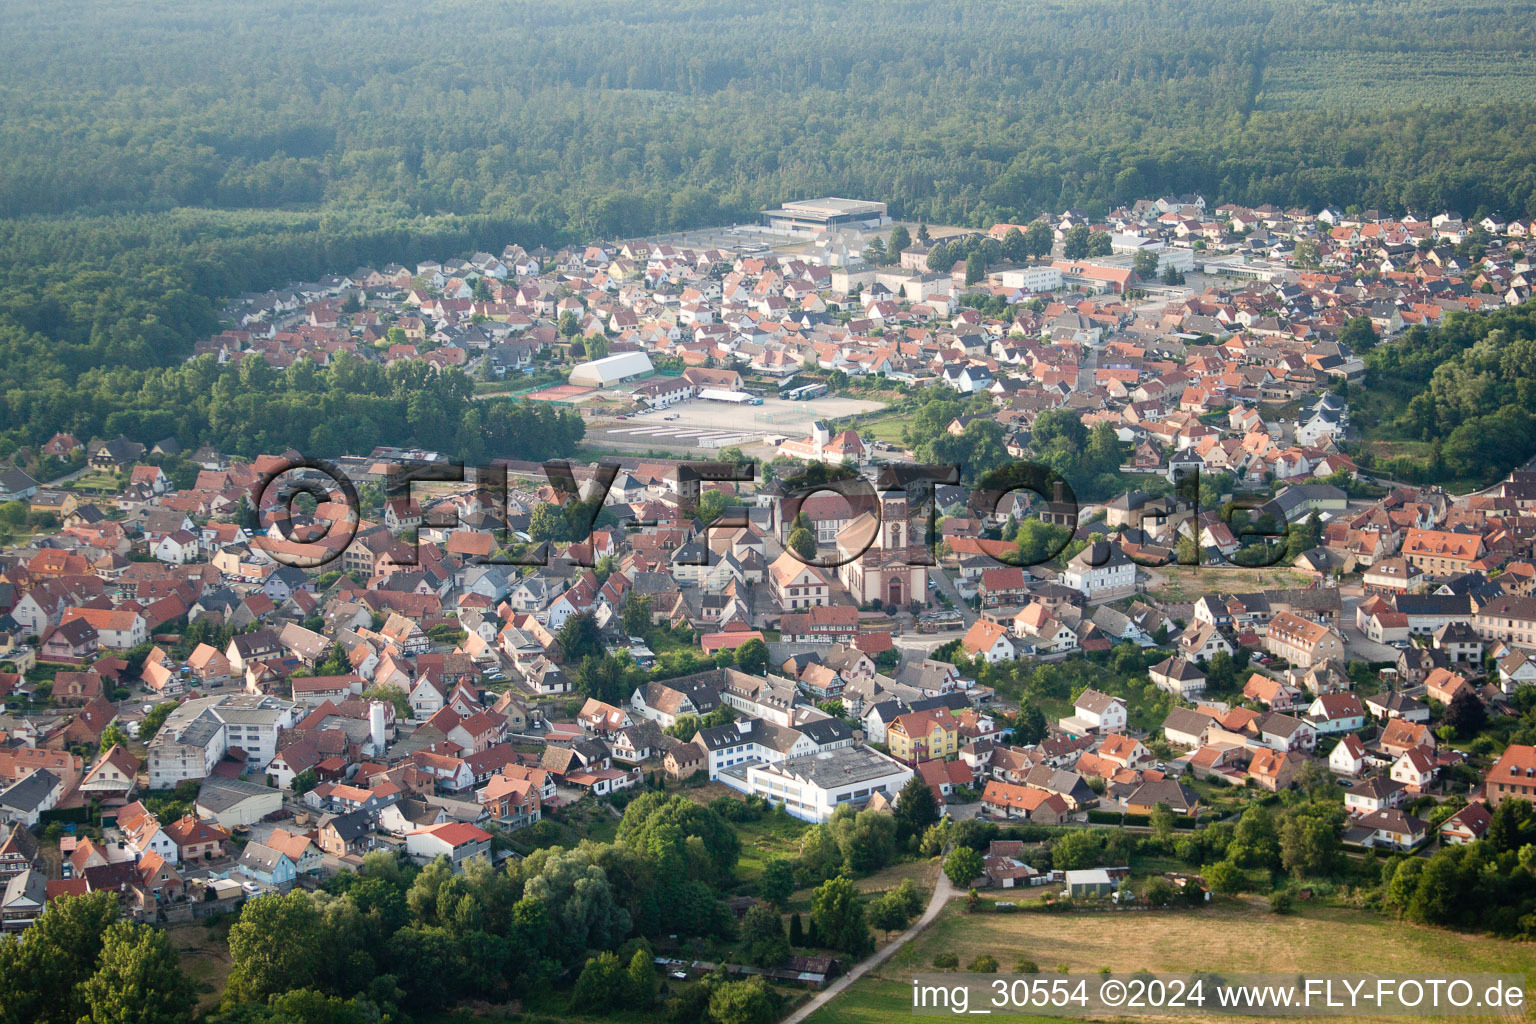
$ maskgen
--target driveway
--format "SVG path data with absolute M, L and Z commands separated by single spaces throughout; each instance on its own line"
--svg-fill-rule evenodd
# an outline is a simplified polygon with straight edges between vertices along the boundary
M 783 1020 L 780 1024 L 799 1024 L 873 968 L 883 963 L 931 923 L 953 895 L 953 888 L 947 876 L 941 869 L 936 887 L 927 907 L 917 921 L 885 947 L 871 957 L 861 962 L 810 1001 Z

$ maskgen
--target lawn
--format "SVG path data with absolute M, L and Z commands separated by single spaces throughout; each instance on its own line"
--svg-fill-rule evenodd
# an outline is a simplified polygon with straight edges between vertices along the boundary
M 96 473 L 79 478 L 67 485 L 65 489 L 73 491 L 117 492 L 121 487 L 116 474 Z
M 809 825 L 785 813 L 768 813 L 761 820 L 736 823 L 735 827 L 741 843 L 741 852 L 737 867 L 737 876 L 746 881 L 753 881 L 761 874 L 765 861 L 775 855 L 790 857 L 798 856 L 801 840 Z
M 858 424 L 860 435 L 876 440 L 899 446 L 903 444 L 902 433 L 904 427 L 910 418 L 910 412 L 903 411 L 886 414 L 863 420 Z
M 936 953 L 953 951 L 963 966 L 984 952 L 992 954 L 1007 973 L 1020 958 L 1032 959 L 1048 974 L 1064 964 L 1071 973 L 1093 973 L 1106 966 L 1115 971 L 1185 972 L 1189 971 L 1256 972 L 1324 971 L 1412 975 L 1431 969 L 1448 972 L 1524 972 L 1536 965 L 1536 955 L 1528 945 L 1402 923 L 1365 910 L 1303 905 L 1294 915 L 1275 916 L 1256 900 L 1226 902 L 1218 908 L 1192 912 L 1144 913 L 966 913 L 963 901 L 956 901 L 917 939 L 810 1018 L 808 1024 L 873 1024 L 911 1013 L 911 975 L 929 970 Z M 1010 1019 L 1057 1020 L 1048 1017 Z
M 230 918 L 219 922 L 211 928 L 201 923 L 172 924 L 165 929 L 173 948 L 178 951 L 182 971 L 194 984 L 198 997 L 198 1010 L 207 1011 L 216 1007 L 224 992 L 232 965 L 227 946 Z

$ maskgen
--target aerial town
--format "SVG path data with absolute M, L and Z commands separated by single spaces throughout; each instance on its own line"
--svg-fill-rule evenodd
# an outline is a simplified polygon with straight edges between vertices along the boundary
M 1491 486 L 1414 483 L 1367 422 L 1381 413 L 1366 357 L 1448 324 L 1511 310 L 1533 297 L 1532 222 L 1436 211 L 1394 219 L 1370 210 L 1247 208 L 1184 194 L 978 230 L 894 221 L 883 202 L 832 198 L 783 203 L 749 225 L 552 250 L 536 247 L 358 269 L 234 301 L 191 359 L 291 376 L 360 364 L 410 364 L 578 424 L 565 478 L 516 449 L 488 453 L 500 488 L 474 466 L 389 488 L 402 467 L 452 468 L 466 453 L 399 448 L 234 454 L 198 437 L 56 435 L 0 467 L 0 929 L 23 933 L 57 898 L 108 891 L 128 919 L 175 929 L 297 890 L 340 892 L 384 857 L 422 873 L 500 871 L 631 833 L 636 810 L 675 796 L 713 810 L 741 834 L 742 871 L 710 882 L 746 932 L 760 903 L 822 915 L 822 891 L 844 876 L 814 869 L 810 836 L 890 829 L 895 848 L 853 874 L 915 864 L 906 911 L 881 896 L 855 940 L 799 931 L 761 957 L 718 937 L 652 945 L 666 984 L 682 988 L 726 963 L 787 991 L 814 990 L 893 939 L 940 888 L 1002 910 L 1021 900 L 1191 902 L 1274 889 L 1262 859 L 1199 837 L 1269 827 L 1275 876 L 1388 891 L 1450 848 L 1483 840 L 1530 852 L 1530 821 L 1500 821 L 1499 806 L 1536 799 L 1536 468 L 1500 466 Z M 1026 461 L 1046 464 L 1066 488 L 974 501 L 988 475 Z M 272 481 L 315 481 L 315 459 L 351 482 L 355 507 L 326 483 L 280 515 Z M 774 859 L 794 861 L 793 895 L 769 891 Z M 919 489 L 916 468 L 937 463 L 956 475 Z

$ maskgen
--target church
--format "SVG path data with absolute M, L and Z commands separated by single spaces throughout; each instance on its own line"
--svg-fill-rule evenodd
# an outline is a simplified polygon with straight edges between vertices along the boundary
M 907 495 L 903 489 L 883 490 L 879 496 L 879 517 L 866 511 L 850 521 L 837 533 L 836 544 L 840 559 L 851 559 L 837 568 L 838 579 L 860 605 L 881 601 L 885 606 L 902 607 L 914 601 L 927 601 L 927 569 L 918 562 L 925 556 L 920 537 L 912 538 Z

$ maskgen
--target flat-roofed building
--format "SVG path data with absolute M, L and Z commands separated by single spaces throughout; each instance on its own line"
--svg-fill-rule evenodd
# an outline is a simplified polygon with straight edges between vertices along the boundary
M 915 774 L 912 769 L 870 748 L 849 746 L 792 757 L 771 764 L 753 763 L 729 771 L 733 778 L 726 780 L 732 787 L 783 806 L 789 814 L 802 820 L 818 823 L 829 820 L 839 805 L 862 807 L 878 792 L 890 801 Z
M 834 197 L 822 198 L 784 203 L 781 208 L 762 210 L 763 224 L 772 230 L 795 234 L 819 234 L 834 228 L 858 226 L 877 228 L 888 224 L 887 206 L 884 202 L 865 201 Z

